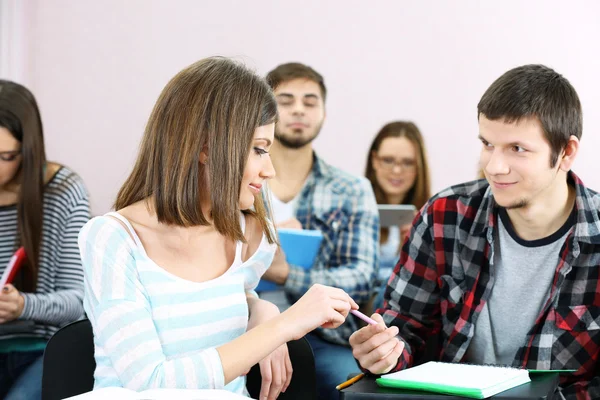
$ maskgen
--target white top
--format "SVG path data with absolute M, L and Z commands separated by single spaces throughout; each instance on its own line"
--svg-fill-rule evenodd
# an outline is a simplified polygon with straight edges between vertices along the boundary
M 246 332 L 248 319 L 247 293 L 253 294 L 260 278 L 272 261 L 276 246 L 269 243 L 264 235 L 257 251 L 243 263 L 241 258 L 242 242 L 237 243 L 234 262 L 224 274 L 212 280 L 200 283 L 183 279 L 170 273 L 153 262 L 148 256 L 139 238 L 127 220 L 118 213 L 109 213 L 113 218 L 108 216 L 96 217 L 86 224 L 79 235 L 79 243 L 84 269 L 85 285 L 84 308 L 93 326 L 96 364 L 94 388 L 117 386 L 139 391 L 156 388 L 223 389 L 247 396 L 244 376 L 235 379 L 225 386 L 221 361 L 216 348 L 231 341 Z M 115 218 L 119 218 L 128 228 L 129 234 Z M 245 226 L 245 218 L 241 214 L 242 231 Z
M 290 219 L 295 218 L 296 205 L 298 201 L 299 195 L 296 195 L 293 199 L 288 202 L 282 202 L 278 197 L 273 194 L 271 197 L 272 201 L 271 202 L 273 217 L 276 225 L 277 224 Z

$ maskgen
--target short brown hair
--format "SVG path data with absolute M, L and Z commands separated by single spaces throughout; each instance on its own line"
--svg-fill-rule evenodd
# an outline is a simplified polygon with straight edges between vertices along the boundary
M 263 79 L 239 63 L 223 57 L 213 57 L 198 61 L 178 73 L 165 87 L 159 97 L 149 118 L 141 144 L 139 154 L 133 170 L 119 192 L 114 206 L 117 210 L 142 200 L 152 199 L 158 222 L 186 227 L 209 224 L 200 207 L 200 193 L 210 188 L 211 217 L 218 232 L 233 240 L 245 241 L 239 219 L 239 201 L 241 182 L 256 128 L 273 123 L 277 120 L 277 106 L 272 91 Z M 242 210 L 257 217 L 270 243 L 274 243 L 274 235 L 267 221 L 262 196 L 256 195 L 253 210 Z M 208 182 L 201 182 L 200 154 L 204 150 L 208 155 Z
M 309 66 L 296 62 L 281 64 L 267 74 L 266 79 L 271 88 L 274 90 L 283 82 L 287 82 L 294 79 L 303 78 L 316 82 L 320 87 L 322 93 L 323 101 L 325 101 L 327 92 L 323 76 Z
M 568 80 L 550 68 L 543 65 L 525 65 L 510 70 L 498 78 L 486 91 L 478 104 L 478 119 L 481 114 L 491 120 L 502 119 L 509 123 L 518 121 L 522 118 L 535 117 L 540 121 L 551 148 L 550 166 L 555 167 L 560 152 L 566 147 L 571 134 L 580 139 L 582 135 L 582 111 L 580 101 L 575 90 Z

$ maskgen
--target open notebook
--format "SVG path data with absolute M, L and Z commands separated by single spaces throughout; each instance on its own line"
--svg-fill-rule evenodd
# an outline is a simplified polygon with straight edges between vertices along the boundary
M 113 400 L 171 400 L 175 399 L 180 400 L 249 400 L 249 398 L 223 390 L 205 390 L 183 389 L 154 389 L 138 392 L 128 389 L 116 387 L 107 387 L 90 392 L 65 399 L 66 400 L 104 400 L 108 399 Z
M 419 390 L 456 395 L 473 398 L 483 399 L 520 385 L 530 382 L 528 370 L 497 366 L 433 362 L 429 362 L 418 366 L 382 376 L 375 381 L 381 386 L 414 390 Z

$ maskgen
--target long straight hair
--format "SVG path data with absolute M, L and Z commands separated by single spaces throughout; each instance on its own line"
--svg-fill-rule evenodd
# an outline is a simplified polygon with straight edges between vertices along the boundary
M 387 124 L 380 130 L 374 139 L 369 149 L 365 174 L 367 178 L 371 183 L 378 204 L 388 204 L 387 196 L 378 181 L 376 176 L 376 172 L 373 166 L 373 160 L 380 147 L 382 142 L 387 138 L 394 137 L 392 138 L 404 137 L 410 141 L 415 147 L 417 155 L 417 176 L 413 185 L 409 190 L 402 203 L 403 204 L 412 204 L 419 210 L 427 201 L 431 197 L 430 180 L 429 170 L 424 142 L 422 135 L 416 125 L 412 122 L 400 121 L 395 121 Z M 388 240 L 389 231 L 386 227 L 381 229 L 380 241 L 384 243 Z
M 151 199 L 159 222 L 185 227 L 209 224 L 207 217 L 203 215 L 200 205 L 201 192 L 209 192 L 213 223 L 217 231 L 231 240 L 245 242 L 239 219 L 239 200 L 241 183 L 256 128 L 273 123 L 277 120 L 277 105 L 273 94 L 265 80 L 239 63 L 218 56 L 198 61 L 178 73 L 163 89 L 148 120 L 135 166 L 119 192 L 114 205 L 116 211 L 139 201 Z M 275 235 L 268 222 L 262 196 L 256 195 L 254 205 L 254 210 L 241 210 L 257 218 L 270 243 L 275 243 Z M 205 170 L 200 165 L 200 156 L 203 151 L 207 153 L 208 182 L 203 178 Z
M 16 177 L 20 185 L 17 203 L 18 223 L 18 241 L 17 246 L 23 246 L 27 256 L 26 262 L 15 282 L 15 286 L 25 292 L 34 292 L 37 286 L 43 219 L 44 168 L 46 163 L 42 123 L 37 103 L 32 93 L 22 85 L 10 81 L 0 80 L 0 126 L 8 130 L 14 138 L 21 143 L 21 164 Z

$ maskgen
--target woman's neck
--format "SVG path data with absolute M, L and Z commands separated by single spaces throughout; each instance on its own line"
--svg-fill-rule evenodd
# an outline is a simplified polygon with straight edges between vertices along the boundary
M 20 170 L 9 182 L 4 185 L 0 185 L 0 206 L 6 206 L 16 204 L 20 195 L 22 170 Z M 44 185 L 46 185 L 55 175 L 61 167 L 61 165 L 56 163 L 48 162 L 45 169 L 44 180 Z
M 406 195 L 407 194 L 401 194 L 397 195 L 387 195 L 387 203 L 390 204 L 402 204 L 405 199 Z
M 17 203 L 20 191 L 20 183 L 17 182 L 17 179 L 13 178 L 11 181 L 4 185 L 0 185 L 0 206 L 12 205 Z

